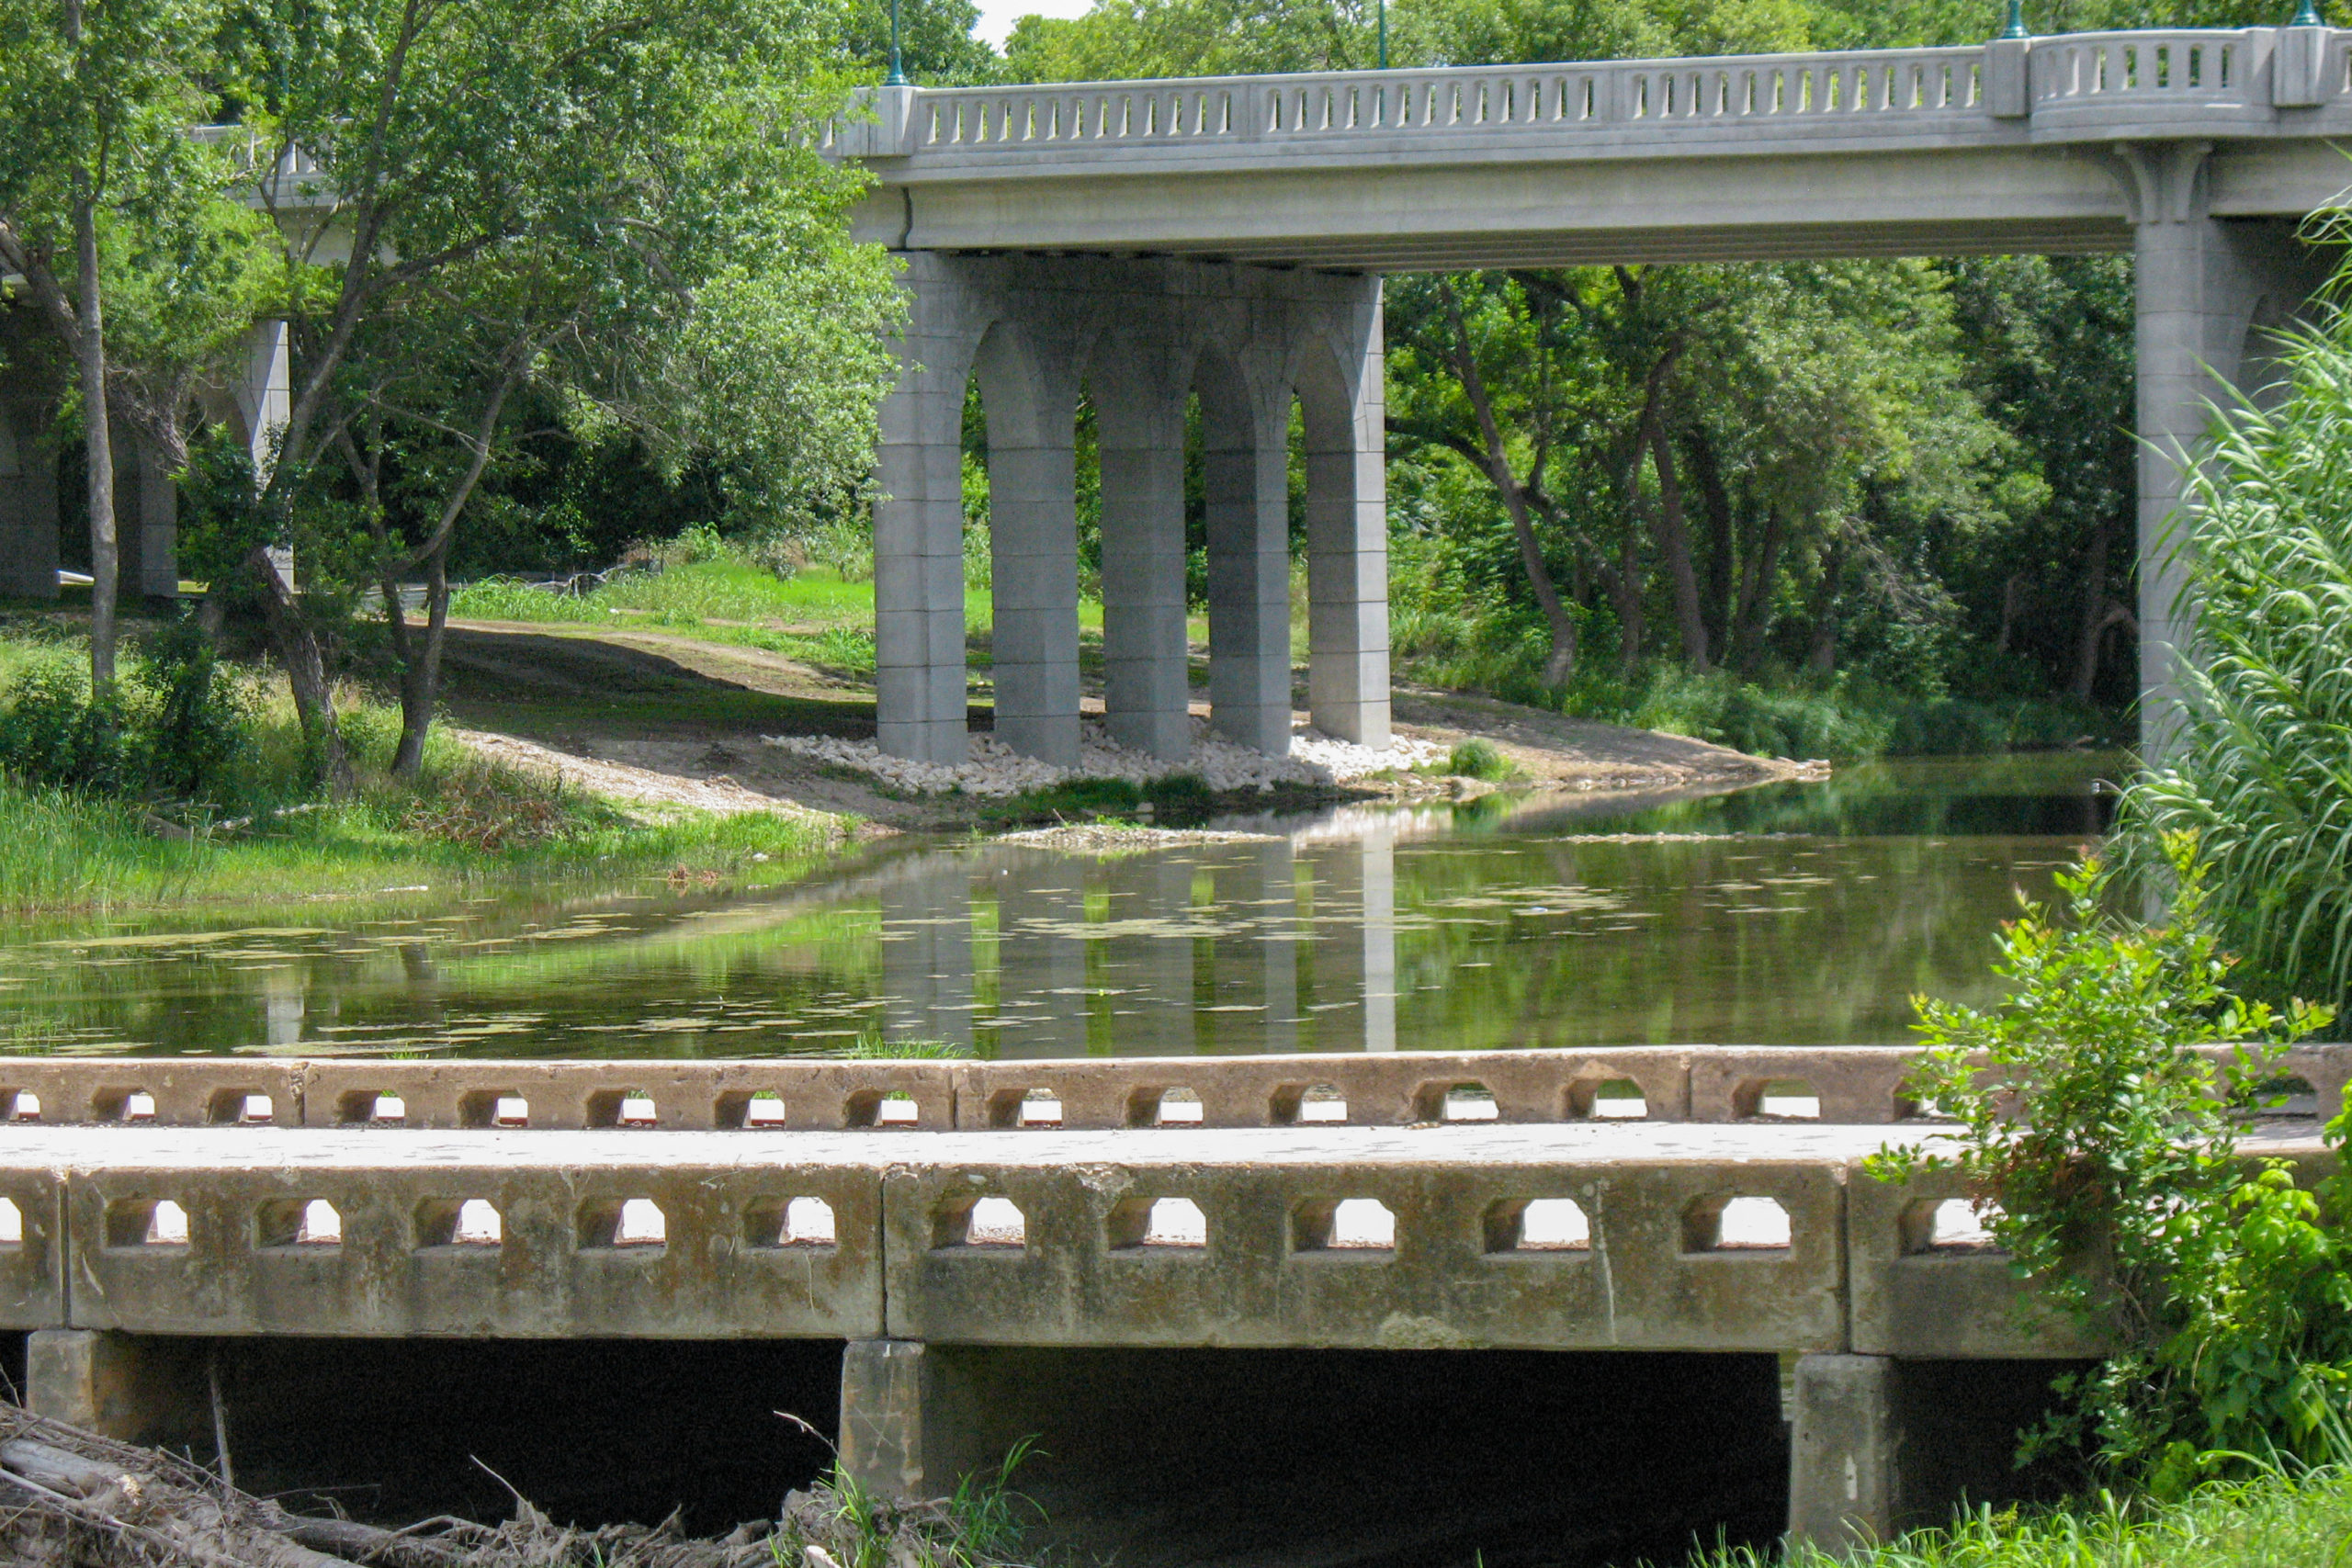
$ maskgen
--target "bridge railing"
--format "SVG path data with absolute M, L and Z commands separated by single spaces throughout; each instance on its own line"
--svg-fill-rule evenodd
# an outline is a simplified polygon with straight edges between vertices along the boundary
M 1326 143 L 1372 136 L 1449 140 L 1490 135 L 1797 124 L 1984 125 L 2044 118 L 2062 129 L 2174 105 L 2260 114 L 2327 102 L 2347 92 L 2347 55 L 2342 37 L 2324 27 L 2078 33 L 1951 48 L 935 89 L 888 89 L 868 102 L 875 116 L 838 125 L 830 144 L 843 155 L 933 157 L 1156 146 Z
M 1905 1084 L 1920 1053 L 1917 1046 L 1810 1048 L 1696 1045 L 1556 1050 L 1049 1060 L 372 1061 L 351 1058 L 14 1058 L 0 1062 L 0 1148 L 11 1125 L 246 1126 L 439 1129 L 623 1129 L 813 1131 L 1235 1128 L 1317 1125 L 1393 1126 L 1468 1120 L 1528 1124 L 1616 1119 L 1713 1122 L 1765 1120 L 1879 1125 L 1921 1114 Z M 2352 1045 L 2299 1046 L 2280 1063 L 2281 1076 L 2302 1080 L 2312 1115 L 2334 1117 L 2352 1073 Z

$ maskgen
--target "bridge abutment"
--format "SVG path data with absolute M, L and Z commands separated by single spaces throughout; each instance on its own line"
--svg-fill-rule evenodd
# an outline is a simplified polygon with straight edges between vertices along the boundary
M 948 763 L 967 756 L 962 565 L 962 415 L 967 380 L 977 380 L 988 424 L 996 737 L 1018 751 L 1065 766 L 1076 762 L 1079 728 L 1075 415 L 1081 385 L 1099 419 L 1105 723 L 1114 740 L 1163 760 L 1181 761 L 1192 749 L 1186 621 L 1185 433 L 1187 394 L 1202 396 L 1210 572 L 1210 721 L 1221 735 L 1279 754 L 1288 750 L 1291 714 L 1287 437 L 1294 397 L 1306 431 L 1310 705 L 1317 726 L 1345 739 L 1384 745 L 1389 733 L 1380 283 L 1371 276 L 1148 257 L 914 254 L 909 253 L 902 378 L 883 406 L 876 514 L 877 742 L 886 752 Z

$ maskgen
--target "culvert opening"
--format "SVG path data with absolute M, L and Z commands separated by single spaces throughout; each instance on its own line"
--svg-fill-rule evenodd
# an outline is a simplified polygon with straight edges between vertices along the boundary
M 187 1431 L 155 1435 L 209 1454 L 212 1449 L 202 1350 L 217 1348 L 231 1450 L 240 1484 L 314 1515 L 336 1507 L 373 1523 L 397 1527 L 445 1513 L 492 1523 L 512 1517 L 514 1504 L 492 1470 L 560 1524 L 656 1523 L 676 1506 L 688 1533 L 719 1536 L 743 1521 L 774 1517 L 786 1491 L 807 1485 L 825 1470 L 837 1421 L 842 1346 L 839 1340 L 678 1341 L 242 1339 L 179 1342 L 196 1350 Z M 775 1415 L 780 1409 L 812 1423 L 814 1438 Z
M 1775 1357 L 1414 1350 L 1033 1349 L 932 1346 L 956 1386 L 985 1392 L 992 1441 L 1035 1433 L 1038 1455 L 1022 1472 L 1018 1486 L 1045 1510 L 1058 1557 L 1152 1565 L 1229 1560 L 1243 1542 L 1255 1561 L 1577 1567 L 1686 1561 L 1694 1543 L 1769 1544 L 1786 1525 L 1787 1464 Z M 1608 1462 L 1563 1465 L 1560 1456 L 1605 1454 Z

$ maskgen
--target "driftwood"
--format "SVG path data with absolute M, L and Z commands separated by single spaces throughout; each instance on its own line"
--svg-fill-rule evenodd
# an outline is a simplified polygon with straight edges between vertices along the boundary
M 779 1518 L 745 1524 L 718 1540 L 685 1536 L 675 1516 L 655 1526 L 619 1525 L 588 1529 L 557 1524 L 517 1494 L 514 1518 L 494 1527 L 445 1516 L 396 1530 L 349 1519 L 304 1517 L 240 1490 L 220 1473 L 168 1453 L 118 1442 L 0 1402 L 0 1568 L 841 1568 L 841 1564 L 876 1562 L 897 1568 L 943 1562 L 963 1568 L 1014 1568 L 1010 1559 L 971 1536 L 968 1524 L 946 1500 L 896 1505 L 856 1495 L 826 1480 L 787 1495 Z
M 680 1534 L 673 1519 L 659 1527 L 616 1526 L 587 1530 L 556 1525 L 518 1496 L 516 1518 L 496 1527 L 444 1517 L 399 1531 L 348 1519 L 300 1516 L 239 1490 L 206 1469 L 165 1452 L 123 1444 L 0 1402 L 0 1562 L 10 1568 L 773 1568 L 769 1524 L 747 1526 L 723 1540 L 695 1540 Z

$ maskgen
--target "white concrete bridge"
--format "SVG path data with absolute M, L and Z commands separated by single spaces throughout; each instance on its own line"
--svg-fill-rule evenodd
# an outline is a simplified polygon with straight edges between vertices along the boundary
M 1307 430 L 1311 708 L 1319 728 L 1367 742 L 1385 738 L 1387 668 L 1379 276 L 1387 272 L 1514 265 L 2005 253 L 2131 252 L 2137 261 L 2141 532 L 2145 560 L 2178 491 L 2171 453 L 2201 432 L 2219 377 L 2259 383 L 2259 332 L 2291 319 L 2329 268 L 2296 230 L 2352 184 L 2338 141 L 2352 137 L 2350 35 L 2321 27 L 2007 38 L 1970 48 L 956 89 L 882 88 L 832 141 L 877 176 L 856 231 L 906 254 L 913 305 L 904 379 L 886 407 L 877 535 L 881 742 L 893 752 L 952 760 L 966 745 L 957 448 L 966 381 L 977 376 L 988 411 L 996 570 L 997 733 L 1052 761 L 1074 757 L 1078 725 L 1072 417 L 1081 379 L 1101 419 L 1107 719 L 1120 739 L 1166 756 L 1183 749 L 1182 405 L 1197 390 L 1207 423 L 1212 709 L 1219 731 L 1261 747 L 1286 744 L 1289 637 L 1283 448 L 1294 395 Z M 2168 682 L 2174 577 L 2142 572 L 2143 689 Z

